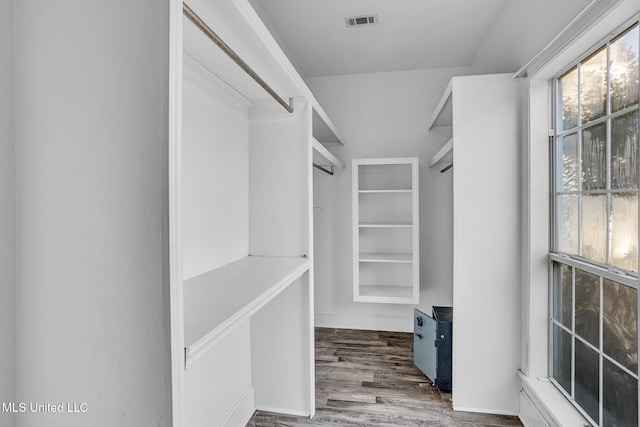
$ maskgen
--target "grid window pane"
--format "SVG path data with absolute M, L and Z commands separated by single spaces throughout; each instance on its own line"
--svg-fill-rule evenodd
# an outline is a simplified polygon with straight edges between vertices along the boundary
M 607 53 L 606 47 L 601 49 L 581 64 L 580 72 L 581 82 L 580 86 L 581 114 L 582 122 L 585 123 L 596 119 L 602 117 L 606 114 L 606 99 L 607 87 L 606 83 L 607 67 Z
M 600 280 L 598 276 L 576 269 L 575 276 L 575 332 L 594 346 L 599 347 L 600 335 L 599 331 L 600 325 L 600 295 L 599 286 Z
M 610 53 L 611 105 L 612 112 L 616 112 L 638 103 L 638 76 L 639 28 L 636 26 L 621 36 L 611 44 Z
M 638 373 L 638 315 L 637 290 L 605 279 L 603 283 L 604 288 L 603 315 L 603 351 L 632 372 Z
M 582 189 L 586 191 L 599 190 L 606 190 L 606 124 L 602 123 L 597 125 L 587 128 L 582 131 Z
M 637 272 L 638 270 L 638 193 L 619 193 L 611 195 L 611 205 L 610 224 L 611 230 L 610 259 L 609 263 L 614 266 Z
M 638 381 L 611 362 L 604 358 L 603 365 L 603 426 L 638 427 L 638 413 L 637 409 L 638 399 Z
M 558 184 L 558 191 L 575 191 L 579 190 L 579 169 L 580 167 L 578 155 L 578 140 L 576 132 L 560 138 L 558 142 Z
M 578 122 L 578 73 L 577 66 L 558 79 L 559 81 L 558 85 L 560 105 L 558 110 L 562 116 L 559 118 L 560 130 L 567 130 L 577 126 Z
M 572 358 L 571 349 L 571 335 L 558 326 L 554 324 L 553 329 L 553 346 L 554 350 L 553 357 L 553 370 L 552 375 L 555 380 L 564 388 L 567 393 L 571 394 L 571 362 Z
M 578 254 L 579 242 L 579 197 L 576 195 L 562 195 L 557 197 L 556 208 L 557 216 L 556 225 L 558 229 L 556 235 L 557 241 L 556 245 L 558 251 L 573 254 Z
M 556 79 L 553 168 L 553 250 L 563 256 L 554 256 L 552 264 L 551 375 L 572 401 L 600 427 L 638 426 L 638 364 L 639 268 L 640 129 L 639 87 L 640 75 L 640 24 L 636 21 L 632 26 L 611 36 L 583 59 L 571 64 L 569 70 Z
M 571 330 L 572 326 L 573 302 L 572 269 L 564 264 L 554 263 L 554 273 L 555 277 L 554 281 L 553 302 L 553 318 Z
M 582 208 L 580 234 L 581 234 L 581 250 L 580 254 L 585 258 L 602 263 L 606 262 L 606 207 L 607 199 L 606 195 L 600 194 L 599 195 L 585 194 L 582 198 Z
M 612 189 L 638 189 L 638 110 L 612 119 L 611 132 L 611 185 Z
M 575 343 L 575 399 L 591 418 L 597 422 L 599 421 L 599 357 L 597 353 L 576 338 Z

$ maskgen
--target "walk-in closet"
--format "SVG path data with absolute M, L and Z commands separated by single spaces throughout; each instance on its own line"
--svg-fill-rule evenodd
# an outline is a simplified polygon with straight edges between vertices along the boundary
M 637 427 L 640 414 L 638 355 L 640 304 L 640 183 L 640 0 L 447 0 L 148 0 L 72 1 L 0 0 L 0 427 L 336 427 L 374 427 L 438 425 Z

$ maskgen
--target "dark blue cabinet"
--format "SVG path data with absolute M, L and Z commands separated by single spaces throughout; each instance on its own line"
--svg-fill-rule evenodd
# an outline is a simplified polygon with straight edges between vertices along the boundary
M 417 309 L 414 309 L 414 364 L 442 391 L 451 393 L 452 383 L 452 333 L 453 311 L 452 307 L 433 306 L 431 317 Z

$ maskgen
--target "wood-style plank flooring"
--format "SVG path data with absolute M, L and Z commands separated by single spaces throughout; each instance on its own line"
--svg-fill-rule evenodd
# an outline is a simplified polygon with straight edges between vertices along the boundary
M 517 417 L 457 412 L 452 411 L 450 394 L 440 393 L 422 373 L 413 365 L 413 337 L 411 333 L 405 333 L 318 328 L 315 333 L 316 345 L 316 414 L 313 419 L 257 411 L 247 425 L 253 427 L 349 426 L 355 427 L 430 426 L 522 426 Z

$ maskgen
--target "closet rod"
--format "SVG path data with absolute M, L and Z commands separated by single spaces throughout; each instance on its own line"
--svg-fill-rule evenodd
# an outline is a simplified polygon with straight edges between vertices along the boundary
M 328 174 L 333 176 L 334 174 L 334 168 L 332 165 L 330 170 L 318 164 L 314 163 L 313 162 L 313 167 L 318 169 Z
M 239 66 L 269 94 L 286 110 L 290 113 L 293 113 L 293 108 L 291 104 L 291 98 L 289 104 L 282 99 L 250 66 L 209 27 L 187 4 L 183 2 L 183 14 L 199 29 Z
M 453 167 L 453 163 L 452 163 L 441 170 L 440 173 L 444 173 L 445 172 Z

